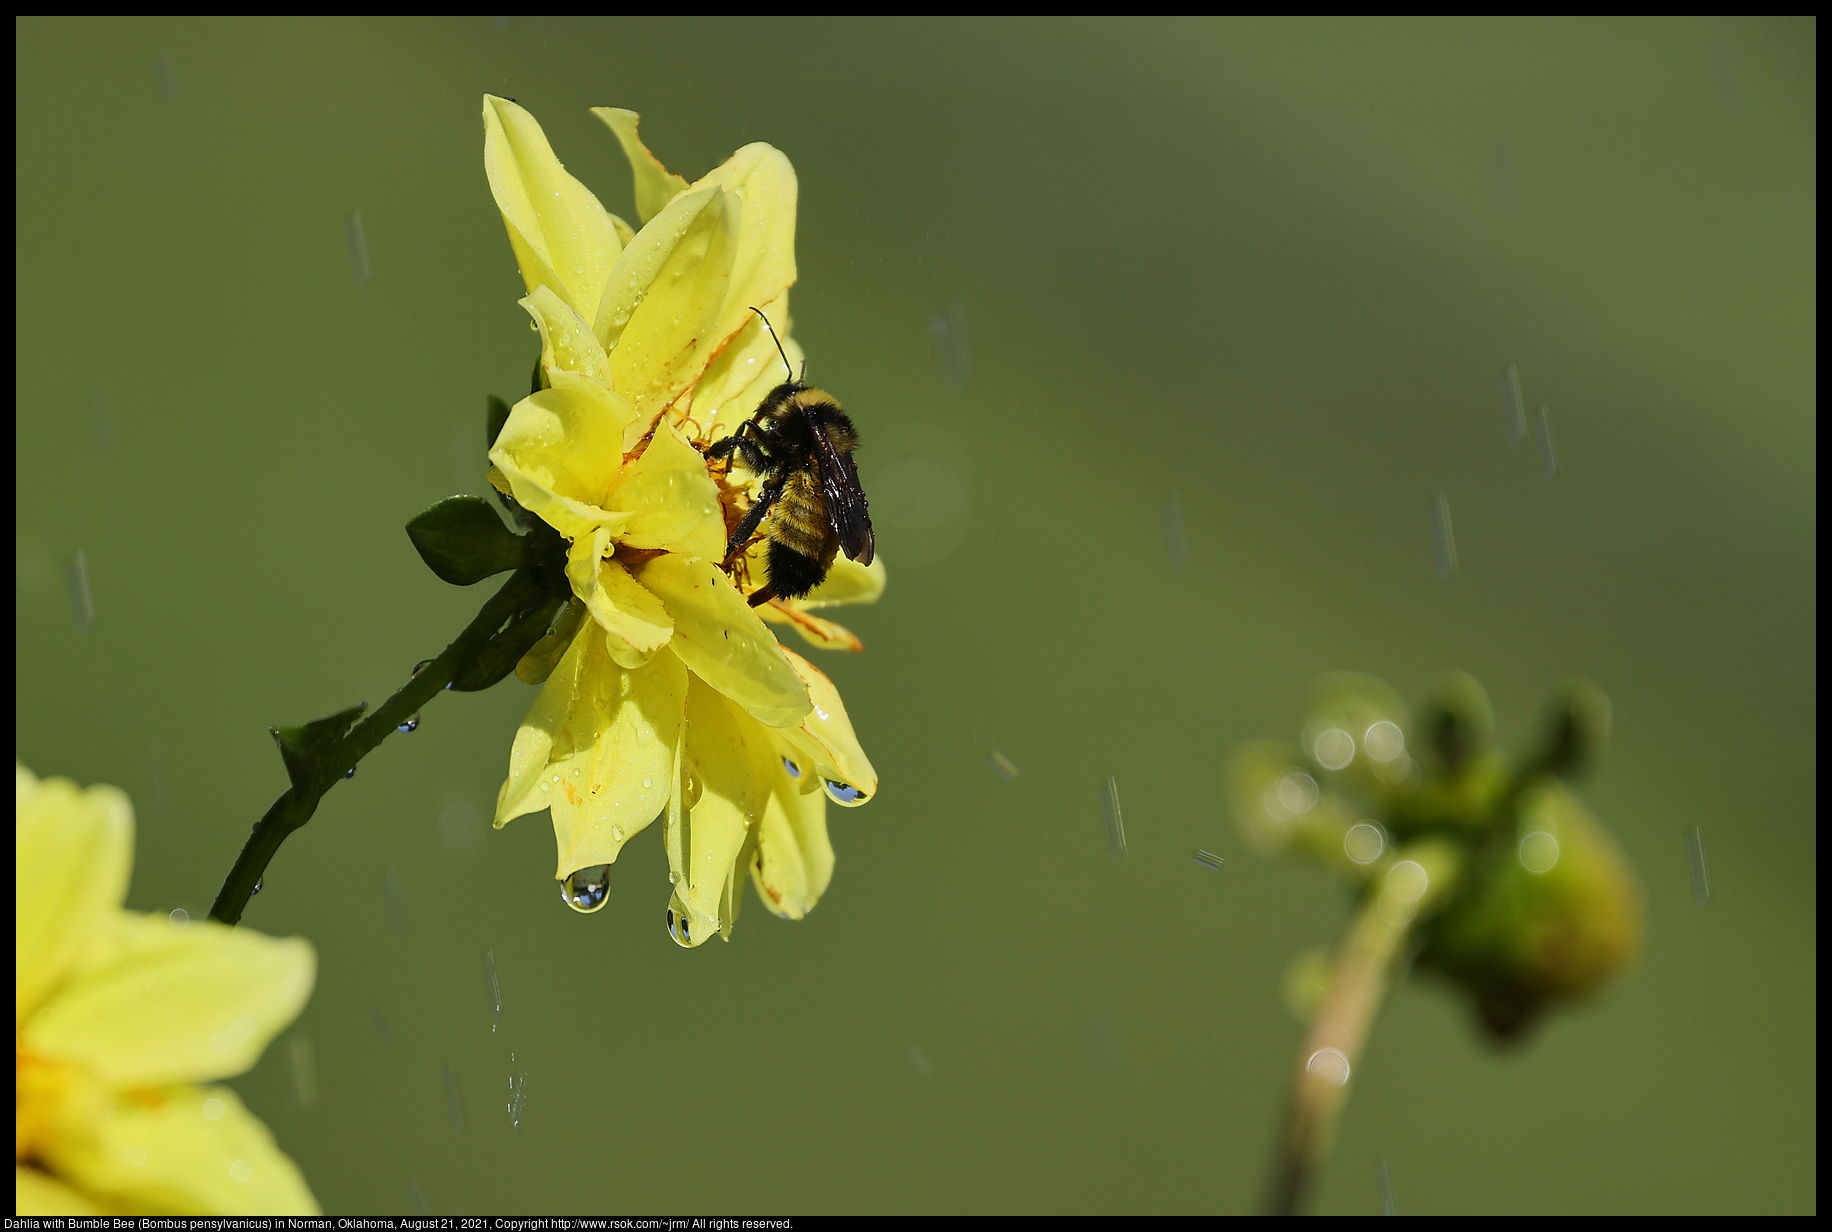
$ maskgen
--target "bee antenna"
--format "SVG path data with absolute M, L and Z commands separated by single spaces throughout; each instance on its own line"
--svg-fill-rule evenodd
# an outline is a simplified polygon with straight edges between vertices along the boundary
M 783 360 L 786 369 L 793 375 L 794 369 L 787 359 L 785 351 L 779 338 L 775 333 L 766 315 L 757 307 L 751 306 L 749 310 L 757 314 L 774 341 Z M 805 378 L 805 360 L 802 374 Z

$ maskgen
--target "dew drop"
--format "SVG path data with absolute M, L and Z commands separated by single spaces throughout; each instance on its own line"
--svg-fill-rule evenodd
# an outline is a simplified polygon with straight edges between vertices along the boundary
M 398 726 L 397 730 L 403 733 L 410 733 L 416 730 L 420 722 L 420 717 L 417 713 Z
M 434 660 L 427 659 L 418 662 L 413 667 L 410 674 L 416 675 Z
M 254 888 L 250 891 L 251 897 L 257 895 L 262 891 L 264 884 L 264 878 L 262 881 L 258 881 Z
M 352 766 L 345 771 L 342 777 L 346 779 L 354 778 L 353 777 L 356 772 L 356 767 Z
M 801 773 L 798 767 L 793 760 L 785 756 L 783 759 L 784 770 L 793 778 L 799 778 Z
M 849 784 L 833 780 L 824 780 L 827 794 L 839 804 L 847 806 L 856 806 L 863 803 L 867 798 L 866 792 Z
M 601 908 L 608 899 L 608 885 L 611 865 L 607 864 L 586 867 L 575 871 L 565 878 L 562 887 L 562 898 L 568 906 L 580 913 L 592 913 Z

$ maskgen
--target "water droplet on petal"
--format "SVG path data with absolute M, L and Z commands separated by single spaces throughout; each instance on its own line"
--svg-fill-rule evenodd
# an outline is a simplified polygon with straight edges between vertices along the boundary
M 608 884 L 611 867 L 608 863 L 586 867 L 575 871 L 565 878 L 562 887 L 562 899 L 570 907 L 579 913 L 592 913 L 601 908 L 608 899 Z
M 799 779 L 801 772 L 793 760 L 785 756 L 783 759 L 784 770 L 792 777 Z
M 856 806 L 863 803 L 867 798 L 867 794 L 855 786 L 834 780 L 824 780 L 827 794 L 838 803 L 845 806 Z

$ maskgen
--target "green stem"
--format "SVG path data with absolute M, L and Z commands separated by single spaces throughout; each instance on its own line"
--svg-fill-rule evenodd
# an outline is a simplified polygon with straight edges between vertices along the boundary
M 530 569 L 518 569 L 463 632 L 442 653 L 413 675 L 408 683 L 325 752 L 320 764 L 337 768 L 315 775 L 307 785 L 289 788 L 263 815 L 232 867 L 210 911 L 211 918 L 233 926 L 240 920 L 248 901 L 261 882 L 268 865 L 287 837 L 310 821 L 323 795 L 364 757 L 444 690 L 507 620 L 538 600 L 543 591 Z
M 1400 850 L 1359 908 L 1344 939 L 1329 987 L 1298 1054 L 1289 1108 L 1276 1163 L 1268 1212 L 1274 1215 L 1299 1214 L 1320 1166 L 1327 1155 L 1351 1077 L 1386 989 L 1395 963 L 1414 924 L 1441 903 L 1461 872 L 1462 859 L 1454 848 L 1429 840 Z

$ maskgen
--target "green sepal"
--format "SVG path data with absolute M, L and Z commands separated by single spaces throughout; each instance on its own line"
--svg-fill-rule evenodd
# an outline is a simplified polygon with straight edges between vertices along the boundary
M 510 414 L 510 407 L 505 401 L 494 395 L 488 395 L 486 407 L 486 436 L 485 447 L 486 453 L 493 448 Z
M 346 735 L 367 709 L 367 703 L 360 703 L 332 716 L 297 726 L 271 728 L 271 733 L 279 749 L 293 788 L 302 794 L 344 773 L 350 767 L 334 767 L 324 762 L 323 755 Z
M 1461 771 L 1470 760 L 1487 752 L 1494 745 L 1495 723 L 1492 706 L 1484 689 L 1471 675 L 1458 672 L 1440 682 L 1422 716 L 1422 727 L 1429 749 L 1442 769 L 1452 774 Z
M 428 507 L 407 524 L 406 531 L 424 561 L 440 579 L 455 585 L 469 585 L 524 564 L 524 542 L 501 522 L 486 500 L 476 496 L 465 495 L 446 498 Z
M 488 688 L 507 676 L 521 659 L 548 631 L 570 596 L 550 594 L 533 607 L 524 609 L 509 619 L 468 662 L 459 666 L 448 688 L 454 691 L 478 691 Z
M 1583 681 L 1575 681 L 1567 685 L 1550 715 L 1540 750 L 1522 766 L 1523 782 L 1541 774 L 1550 774 L 1569 781 L 1586 774 L 1599 763 L 1607 746 L 1611 717 L 1611 707 L 1607 695 L 1595 686 Z

